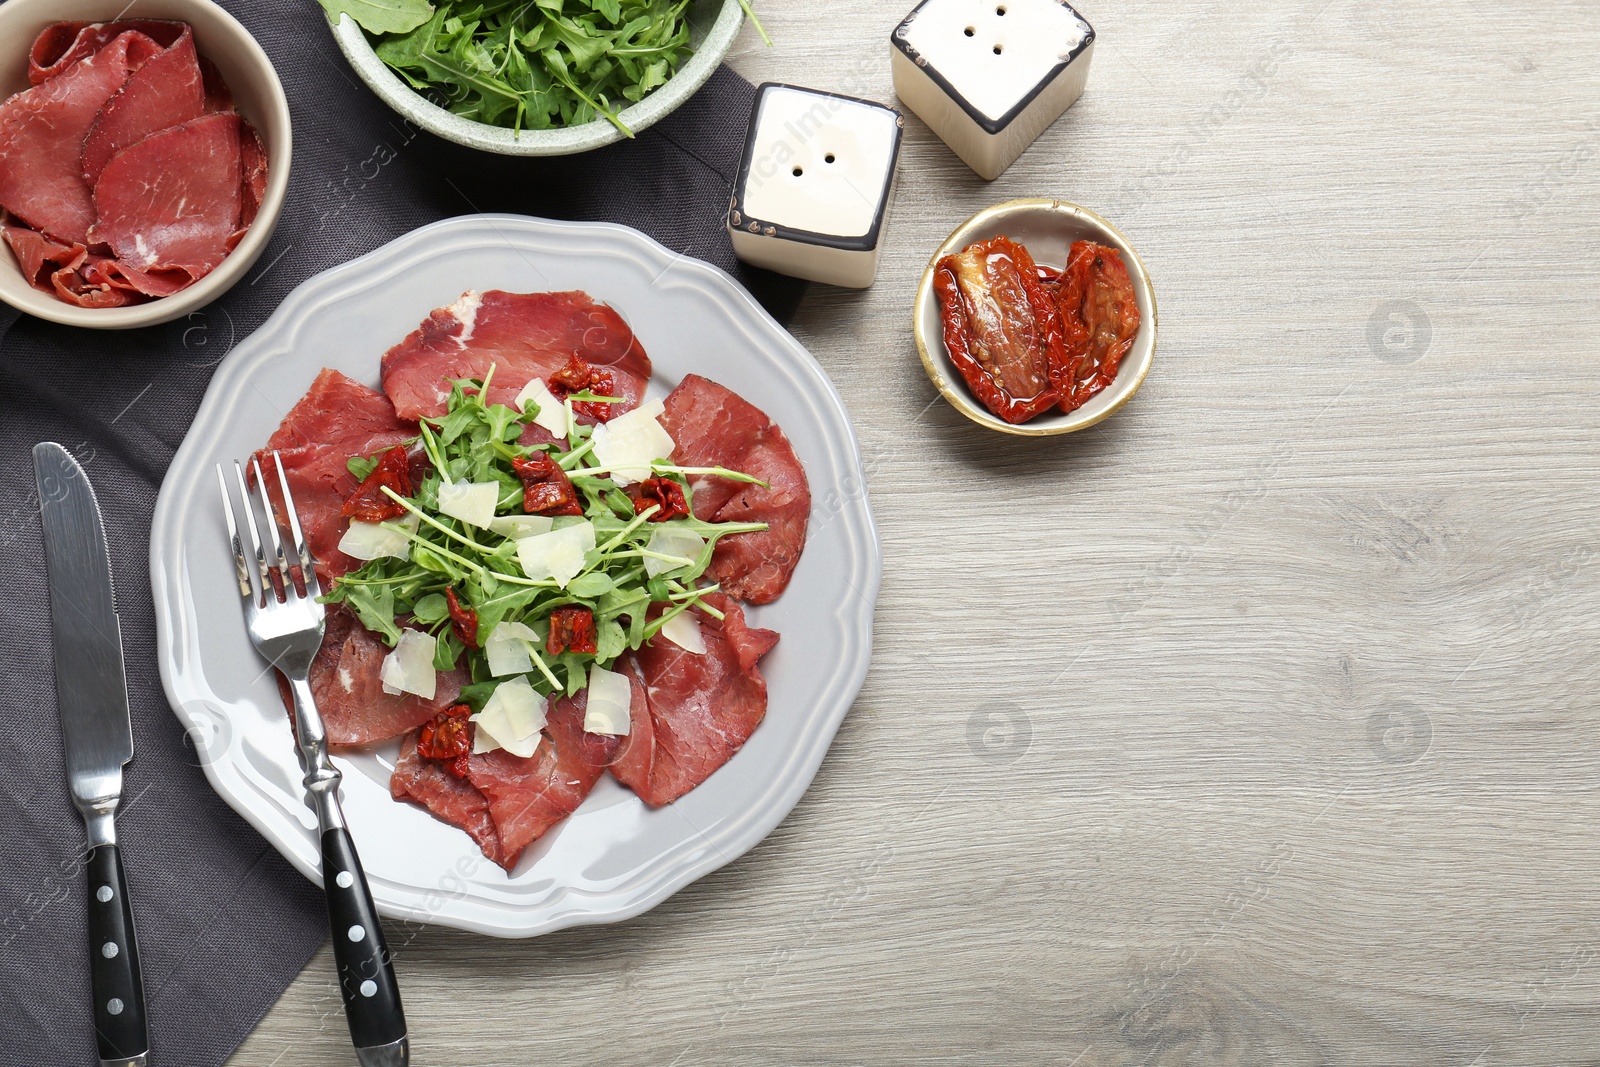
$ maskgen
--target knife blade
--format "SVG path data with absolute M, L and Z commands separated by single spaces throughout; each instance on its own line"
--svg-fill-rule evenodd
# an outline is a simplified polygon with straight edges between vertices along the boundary
M 108 1067 L 145 1067 L 148 1047 L 142 986 L 131 906 L 116 837 L 114 816 L 122 794 L 123 767 L 133 756 L 131 723 L 118 615 L 104 523 L 92 486 L 79 463 L 58 443 L 42 442 L 33 451 L 48 578 L 58 708 L 69 789 L 87 828 L 88 920 L 93 1013 L 101 1062 Z

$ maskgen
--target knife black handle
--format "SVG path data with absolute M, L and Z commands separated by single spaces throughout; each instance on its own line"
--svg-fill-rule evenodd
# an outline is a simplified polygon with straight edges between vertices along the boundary
M 325 830 L 321 837 L 322 872 L 332 935 L 333 948 L 350 1032 L 357 1051 L 404 1043 L 407 1036 L 407 1026 L 395 977 L 377 912 L 351 836 L 343 826 Z M 398 1055 L 405 1056 L 403 1044 Z M 405 1063 L 404 1057 L 392 1062 Z
M 131 904 L 118 846 L 104 843 L 90 849 L 87 867 L 89 901 L 87 926 L 90 940 L 91 982 L 94 1015 L 100 1060 L 110 1062 L 135 1060 L 148 1053 L 145 1006 Z

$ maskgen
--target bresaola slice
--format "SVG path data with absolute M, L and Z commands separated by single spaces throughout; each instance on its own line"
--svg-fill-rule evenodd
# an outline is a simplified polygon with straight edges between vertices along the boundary
M 325 724 L 329 745 L 358 746 L 386 741 L 412 730 L 455 703 L 466 677 L 463 671 L 440 671 L 435 696 L 431 700 L 410 694 L 392 695 L 384 692 L 379 674 L 382 662 L 391 649 L 377 636 L 360 624 L 351 612 L 339 605 L 328 610 L 325 637 L 309 675 L 312 693 Z M 292 699 L 285 693 L 285 705 L 292 708 Z
M 80 272 L 81 281 L 88 287 L 105 290 L 115 289 L 125 294 L 140 294 L 151 297 L 164 297 L 180 291 L 197 280 L 189 269 L 181 267 L 158 267 L 147 270 L 138 270 L 110 257 L 91 255 L 90 260 Z
M 117 153 L 153 134 L 196 119 L 205 113 L 205 94 L 192 32 L 186 24 L 182 24 L 181 36 L 172 45 L 143 63 L 102 106 L 84 141 L 82 151 L 82 174 L 89 187 L 93 189 L 103 170 Z
M 241 162 L 241 207 L 240 228 L 235 235 L 234 244 L 256 217 L 264 198 L 268 174 L 268 158 L 265 146 L 258 131 L 249 122 L 242 122 L 240 150 Z
M 51 279 L 57 296 L 64 301 L 84 307 L 120 307 L 140 302 L 145 298 L 110 274 L 108 269 L 115 265 L 111 258 L 97 252 L 89 252 L 77 270 L 57 272 Z
M 768 531 L 727 536 L 719 542 L 707 574 L 721 584 L 723 590 L 753 604 L 764 604 L 776 599 L 786 588 L 805 545 L 811 499 L 805 473 L 788 439 L 766 414 L 724 386 L 692 373 L 666 398 L 661 423 L 676 444 L 672 460 L 683 467 L 720 467 L 752 475 L 770 484 L 766 488 L 713 475 L 691 478 L 694 515 L 706 521 L 768 522 Z
M 82 176 L 82 145 L 104 104 L 142 63 L 160 50 L 158 44 L 139 32 L 124 32 L 91 56 L 77 61 L 67 70 L 0 103 L 0 205 L 29 226 L 64 244 L 87 244 L 96 216 L 91 189 Z
M 72 272 L 86 260 L 87 250 L 82 244 L 66 245 L 53 241 L 34 230 L 22 226 L 4 225 L 0 231 L 15 255 L 24 277 L 36 288 L 49 288 L 55 275 L 60 272 Z
M 349 457 L 371 455 L 418 436 L 417 424 L 399 417 L 386 396 L 334 370 L 323 370 L 305 396 L 291 410 L 258 456 L 275 501 L 278 495 L 271 451 L 278 450 L 319 575 L 327 581 L 360 565 L 337 548 L 349 522 L 340 514 L 345 501 L 359 484 L 347 467 Z
M 415 800 L 441 819 L 467 831 L 480 846 L 485 856 L 509 871 L 515 866 L 524 850 L 579 807 L 604 771 L 589 758 L 582 726 L 586 697 L 581 692 L 576 698 L 556 700 L 549 709 L 541 745 L 530 759 L 519 758 L 503 750 L 469 755 L 465 780 L 452 777 L 441 763 L 418 756 L 414 735 L 407 737 L 391 779 L 391 793 L 395 798 Z
M 134 19 L 100 23 L 62 22 L 47 27 L 36 38 L 30 50 L 29 75 L 30 84 L 38 85 L 64 72 L 81 60 L 96 53 L 122 33 L 133 31 L 145 35 L 159 48 L 169 48 L 188 28 L 185 23 L 171 20 Z
M 384 394 L 335 370 L 323 369 L 305 395 L 290 411 L 268 441 L 267 451 L 311 445 L 347 450 L 345 456 L 366 455 L 361 449 L 366 442 L 394 434 L 416 436 L 416 423 L 400 417 Z
M 767 704 L 766 684 L 757 662 L 778 643 L 778 633 L 746 625 L 742 608 L 729 598 L 714 593 L 704 599 L 726 616 L 721 621 L 694 608 L 706 647 L 704 654 L 690 653 L 658 635 L 633 655 L 647 692 L 647 715 L 634 708 L 630 732 L 619 756 L 610 767 L 612 774 L 650 805 L 665 805 L 692 790 L 728 761 L 749 738 L 765 716 Z
M 205 112 L 223 112 L 236 110 L 231 92 L 216 65 L 204 56 L 200 56 L 199 61 L 205 98 Z
M 479 846 L 483 854 L 492 861 L 509 869 L 500 839 L 490 812 L 489 800 L 470 782 L 450 774 L 440 762 L 422 757 L 417 750 L 417 734 L 413 731 L 404 738 L 390 782 L 391 795 L 397 800 L 411 800 L 420 804 L 440 819 L 465 831 Z
M 503 858 L 496 861 L 508 869 L 514 866 L 525 848 L 578 808 L 605 770 L 588 762 L 582 742 L 585 692 L 573 698 L 556 700 L 550 708 L 544 730 L 545 739 L 532 758 L 524 759 L 503 750 L 469 756 L 467 777 L 485 796 L 501 842 Z
M 495 368 L 488 399 L 493 403 L 509 404 L 533 377 L 545 379 L 563 369 L 574 355 L 614 375 L 615 394 L 626 399 L 611 409 L 617 415 L 636 406 L 652 373 L 649 358 L 625 322 L 612 309 L 579 292 L 519 294 L 493 290 L 482 293 L 469 292 L 452 305 L 434 310 L 419 328 L 385 354 L 382 361 L 383 388 L 401 415 L 408 418 L 437 417 L 446 413 L 451 379 L 483 378 L 492 364 Z
M 93 197 L 98 219 L 93 226 L 92 239 L 110 245 L 120 260 L 136 270 L 181 267 L 198 280 L 227 257 L 230 236 L 238 229 L 241 215 L 241 121 L 235 113 L 209 114 L 151 135 L 114 155 L 99 177 Z

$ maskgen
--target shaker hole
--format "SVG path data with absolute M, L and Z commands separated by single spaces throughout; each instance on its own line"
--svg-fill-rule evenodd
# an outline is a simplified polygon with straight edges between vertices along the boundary
M 967 26 L 963 32 L 968 37 L 974 37 L 976 31 L 974 26 Z
M 831 164 L 835 162 L 837 157 L 832 153 L 830 153 L 825 156 L 825 163 Z
M 996 56 L 1002 54 L 1003 50 L 1003 46 L 997 43 L 993 48 L 993 52 Z
M 996 15 L 1002 17 L 1006 15 L 1007 11 L 1006 7 L 1002 5 L 996 8 Z
M 792 172 L 795 177 L 800 177 L 803 173 L 803 167 L 796 166 Z

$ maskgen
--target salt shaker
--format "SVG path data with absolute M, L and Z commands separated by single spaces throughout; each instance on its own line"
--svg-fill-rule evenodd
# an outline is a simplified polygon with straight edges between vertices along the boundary
M 869 101 L 786 84 L 768 83 L 760 85 L 726 223 L 735 253 L 744 262 L 800 278 L 854 288 L 868 288 L 874 279 L 893 191 L 904 120 L 895 109 Z
M 1096 34 L 1088 22 L 1063 0 L 923 0 L 891 34 L 891 58 L 896 94 L 968 165 L 987 181 L 997 178 L 1054 121 L 1081 96 L 1087 81 Z

